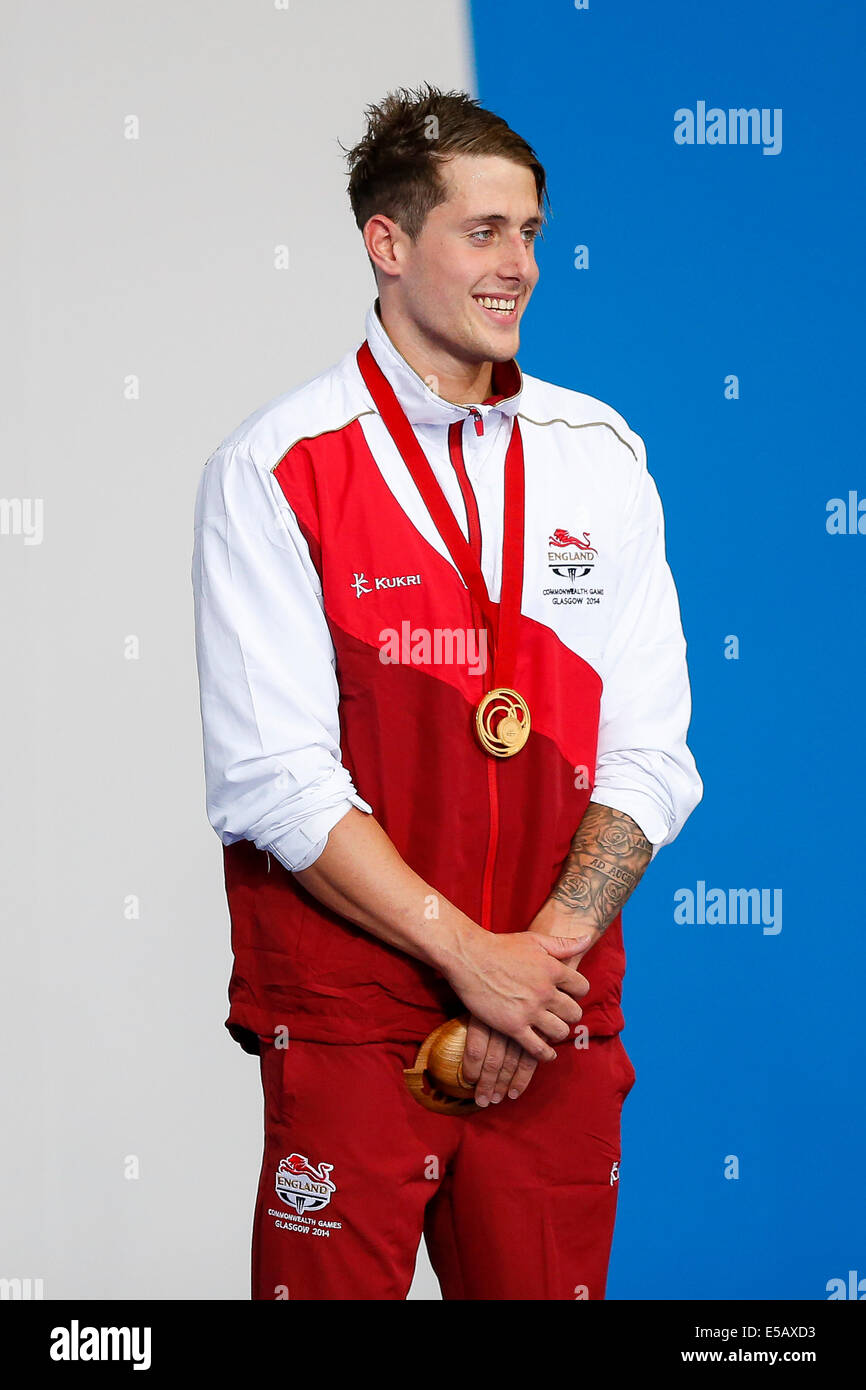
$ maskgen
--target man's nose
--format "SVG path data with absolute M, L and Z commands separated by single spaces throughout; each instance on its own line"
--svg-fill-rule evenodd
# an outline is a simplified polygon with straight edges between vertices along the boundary
M 531 283 L 534 266 L 534 260 L 531 247 L 520 237 L 517 242 L 509 244 L 500 264 L 500 274 L 503 279 L 517 279 L 521 289 L 526 285 Z

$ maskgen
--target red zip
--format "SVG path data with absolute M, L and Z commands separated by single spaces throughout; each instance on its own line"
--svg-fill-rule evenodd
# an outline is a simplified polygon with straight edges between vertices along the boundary
M 491 930 L 493 898 L 493 875 L 499 835 L 499 817 L 498 794 L 495 759 L 487 756 L 487 774 L 490 824 L 483 876 L 482 893 L 481 926 L 487 930 Z M 457 475 L 466 510 L 470 545 L 481 565 L 481 534 L 477 501 L 466 471 L 462 448 L 463 421 L 458 421 L 449 426 L 449 449 L 451 461 Z M 479 630 L 485 625 L 470 593 L 470 604 L 474 622 Z M 472 409 L 471 413 L 475 418 L 476 434 L 483 435 L 483 420 L 478 411 Z M 489 685 L 485 679 L 485 693 Z
M 496 768 L 494 759 L 488 755 L 488 782 L 490 817 L 490 827 L 482 890 L 482 902 L 481 925 L 485 930 L 492 930 L 493 882 L 493 875 L 496 853 L 498 846 L 499 824 L 498 790 L 496 778 Z

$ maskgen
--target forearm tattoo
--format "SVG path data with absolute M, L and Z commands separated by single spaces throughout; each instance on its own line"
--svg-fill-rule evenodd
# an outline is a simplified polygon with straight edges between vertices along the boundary
M 550 896 L 559 904 L 580 914 L 601 932 L 605 930 L 635 888 L 652 856 L 652 845 L 631 817 L 625 813 L 591 801 L 574 837 L 560 876 Z

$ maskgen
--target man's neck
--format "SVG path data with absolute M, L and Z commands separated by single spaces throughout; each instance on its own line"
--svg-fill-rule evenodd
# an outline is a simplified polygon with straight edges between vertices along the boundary
M 378 299 L 378 315 L 384 329 L 394 346 L 411 368 L 442 398 L 456 404 L 475 404 L 483 402 L 492 394 L 492 362 L 464 363 L 450 356 L 442 357 L 415 332 L 405 318 L 384 310 Z

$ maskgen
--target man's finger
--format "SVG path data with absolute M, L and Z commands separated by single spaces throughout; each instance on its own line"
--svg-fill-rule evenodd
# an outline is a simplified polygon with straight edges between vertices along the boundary
M 471 1016 L 469 1023 L 462 1061 L 462 1069 L 464 1078 L 470 1085 L 474 1085 L 478 1080 L 486 1054 L 491 1032 L 491 1028 L 475 1017 Z
M 556 988 L 578 999 L 588 992 L 590 985 L 590 981 L 575 968 L 566 963 L 562 963 L 563 971 L 555 980 Z
M 485 1106 L 490 1102 L 506 1051 L 506 1038 L 494 1030 L 491 1034 L 481 1072 L 475 1091 L 476 1105 Z
M 549 1030 L 544 1020 L 550 1013 L 569 1025 L 573 1025 L 581 1020 L 583 1013 L 583 1008 L 573 998 L 562 992 L 557 992 L 548 1000 L 541 1016 L 533 1019 L 532 1026 L 544 1034 L 548 1034 Z M 561 1029 L 552 1034 L 555 1042 L 560 1040 L 559 1034 Z
M 525 1050 L 521 1049 L 518 1064 L 509 1086 L 508 1091 L 509 1098 L 516 1099 L 525 1089 L 534 1074 L 538 1064 L 536 1060 L 528 1054 Z
M 526 1027 L 515 1035 L 515 1040 L 519 1042 L 523 1049 L 536 1061 L 549 1062 L 556 1060 L 558 1054 L 532 1027 Z
M 573 1023 L 567 1022 L 553 1012 L 547 1011 L 536 1025 L 545 1035 L 555 1042 L 562 1042 L 571 1037 Z
M 504 1041 L 506 1045 L 503 1061 L 497 1078 L 495 1082 L 491 1099 L 492 1103 L 497 1103 L 507 1094 L 510 1084 L 522 1054 L 522 1049 L 513 1039 L 505 1037 Z
M 590 937 L 588 932 L 577 938 L 554 936 L 543 934 L 534 934 L 549 954 L 561 960 L 570 959 L 579 952 L 588 949 Z

